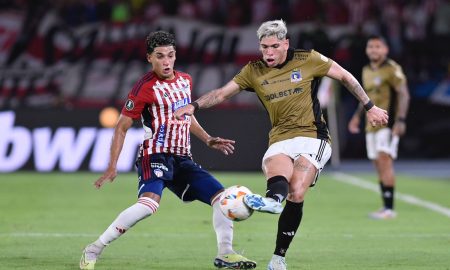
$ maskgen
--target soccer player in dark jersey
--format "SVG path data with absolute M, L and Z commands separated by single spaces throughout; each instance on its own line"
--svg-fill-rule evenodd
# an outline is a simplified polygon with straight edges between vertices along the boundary
M 222 185 L 210 174 L 193 161 L 190 150 L 190 133 L 192 133 L 209 146 L 222 152 L 227 155 L 234 152 L 234 141 L 217 137 L 211 137 L 199 124 L 194 116 L 187 116 L 180 120 L 176 119 L 173 114 L 175 110 L 190 103 L 191 99 L 192 83 L 190 75 L 173 69 L 176 57 L 174 36 L 168 32 L 158 31 L 150 34 L 146 40 L 148 62 L 152 64 L 152 70 L 143 76 L 135 85 L 129 94 L 114 131 L 111 147 L 109 164 L 107 169 L 104 173 L 95 183 L 95 187 L 100 188 L 104 183 L 113 181 L 117 175 L 117 162 L 128 130 L 132 125 L 134 120 L 141 120 L 144 130 L 144 140 L 136 163 L 139 178 L 138 191 L 138 199 L 136 203 L 123 211 L 119 215 L 99 238 L 84 249 L 80 263 L 80 269 L 93 269 L 98 258 L 105 247 L 123 234 L 139 221 L 155 213 L 159 206 L 163 190 L 167 187 L 183 201 L 187 202 L 197 200 L 212 206 L 213 210 L 213 225 L 217 236 L 218 254 L 214 261 L 215 266 L 221 268 L 244 269 L 252 269 L 256 267 L 256 263 L 235 252 L 232 247 L 233 229 L 233 223 L 222 214 L 219 207 L 219 198 L 224 189 Z
M 267 269 L 286 269 L 285 255 L 302 219 L 304 197 L 309 187 L 315 185 L 318 176 L 331 154 L 330 139 L 328 129 L 322 114 L 317 96 L 318 86 L 320 77 L 327 76 L 340 81 L 364 105 L 369 123 L 375 126 L 387 124 L 388 118 L 387 112 L 374 105 L 354 76 L 330 59 L 313 50 L 309 51 L 289 49 L 286 24 L 281 20 L 263 22 L 257 32 L 262 59 L 250 62 L 227 84 L 204 95 L 195 101 L 175 112 L 177 118 L 182 119 L 187 115 L 193 115 L 195 110 L 211 107 L 229 98 L 243 90 L 254 91 L 268 112 L 272 126 L 269 136 L 269 147 L 263 158 L 262 166 L 267 182 L 266 198 L 256 194 L 245 196 L 244 201 L 249 207 L 262 212 L 280 213 L 275 250 Z M 287 201 L 284 210 L 281 204 L 287 197 Z
M 386 127 L 372 127 L 368 122 L 365 127 L 366 135 L 366 146 L 368 159 L 372 160 L 377 172 L 379 178 L 383 207 L 378 211 L 371 213 L 369 216 L 375 219 L 391 219 L 396 217 L 396 213 L 394 210 L 394 197 L 395 177 L 393 165 L 393 160 L 397 159 L 397 154 L 399 139 L 406 132 L 406 120 L 410 97 L 408 91 L 406 78 L 400 66 L 391 59 L 387 58 L 389 49 L 387 44 L 383 37 L 379 36 L 371 36 L 368 40 L 366 48 L 366 53 L 369 59 L 370 63 L 363 67 L 362 79 L 364 87 L 369 97 L 381 108 L 389 112 L 390 120 Z M 348 127 L 351 133 L 359 133 L 359 127 L 363 109 L 359 106 L 350 121 Z

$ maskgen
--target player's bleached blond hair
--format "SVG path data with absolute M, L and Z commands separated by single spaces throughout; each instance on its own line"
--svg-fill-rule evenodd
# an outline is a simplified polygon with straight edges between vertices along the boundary
M 280 19 L 281 20 L 277 20 L 267 21 L 261 24 L 261 25 L 257 31 L 257 36 L 260 42 L 262 38 L 266 37 L 275 36 L 280 40 L 285 39 L 287 35 L 287 29 L 286 25 L 284 21 Z

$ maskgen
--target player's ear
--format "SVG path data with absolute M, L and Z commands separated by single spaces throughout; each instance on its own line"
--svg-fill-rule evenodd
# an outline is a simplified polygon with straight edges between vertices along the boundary
M 151 62 L 151 60 L 152 54 L 147 53 L 147 60 L 150 64 Z

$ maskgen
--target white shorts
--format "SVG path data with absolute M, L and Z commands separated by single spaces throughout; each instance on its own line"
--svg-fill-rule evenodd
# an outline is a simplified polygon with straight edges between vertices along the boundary
M 271 145 L 266 152 L 263 158 L 263 164 L 265 159 L 271 156 L 279 154 L 284 154 L 295 160 L 301 156 L 305 157 L 309 161 L 318 169 L 319 174 L 329 159 L 332 151 L 331 147 L 328 142 L 324 140 L 306 137 L 296 137 L 294 138 L 277 142 Z
M 379 152 L 383 152 L 389 154 L 393 159 L 397 158 L 399 138 L 398 136 L 392 136 L 392 132 L 390 128 L 384 128 L 374 132 L 370 132 L 366 133 L 366 143 L 367 155 L 370 160 L 376 160 Z

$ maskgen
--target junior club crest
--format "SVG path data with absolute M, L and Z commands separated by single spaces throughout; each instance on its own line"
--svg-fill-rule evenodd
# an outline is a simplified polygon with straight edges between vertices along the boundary
M 159 178 L 163 176 L 163 174 L 162 170 L 158 169 L 156 169 L 153 171 L 155 175 Z
M 301 70 L 294 69 L 291 74 L 291 82 L 294 83 L 302 81 L 302 77 L 300 71 Z

